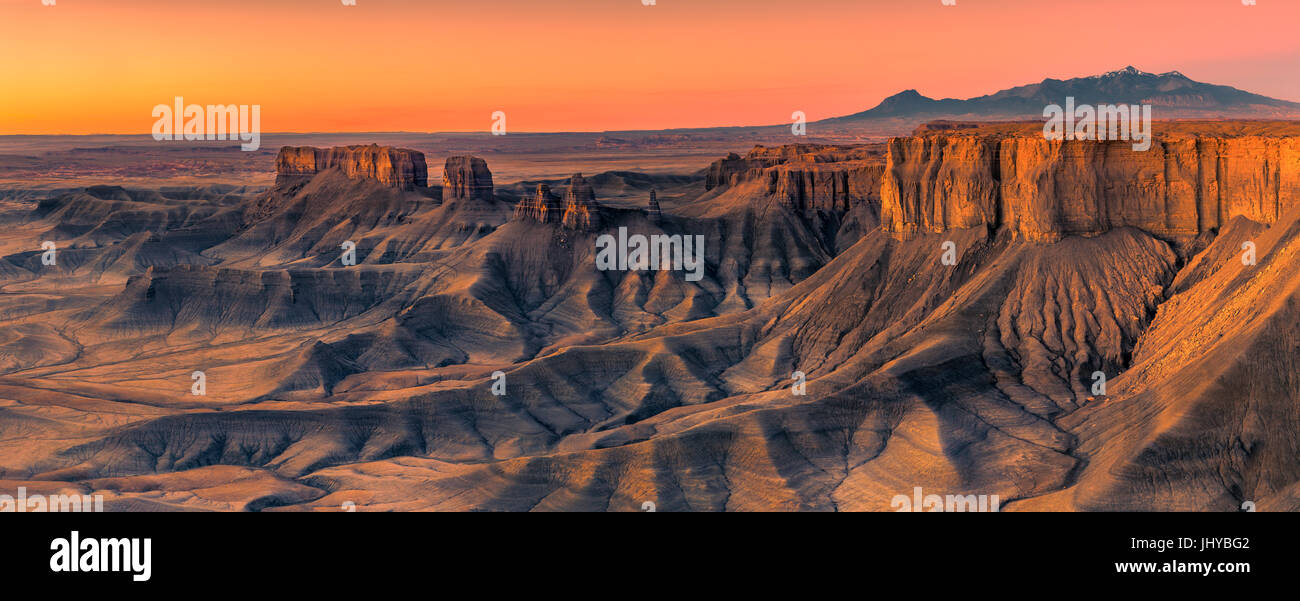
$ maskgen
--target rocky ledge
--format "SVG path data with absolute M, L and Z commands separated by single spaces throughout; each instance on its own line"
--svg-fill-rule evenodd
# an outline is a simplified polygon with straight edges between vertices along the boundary
M 889 142 L 884 179 L 881 186 L 881 228 L 894 233 L 939 232 L 951 229 L 984 226 L 1008 229 L 1019 238 L 1050 242 L 1068 235 L 1094 235 L 1127 225 L 1173 240 L 1194 237 L 1240 215 L 1261 223 L 1273 223 L 1285 209 L 1300 201 L 1300 136 L 1182 136 L 1154 142 L 1148 151 L 1133 151 L 1130 141 L 1051 141 L 1031 135 L 943 135 L 895 138 Z
M 360 145 L 327 148 L 305 147 L 281 147 L 276 159 L 276 185 L 284 185 L 301 181 L 328 169 L 338 169 L 348 176 L 357 179 L 373 179 L 387 186 L 408 190 L 427 187 L 427 167 L 423 153 L 417 151 L 376 145 Z
M 880 177 L 884 170 L 883 159 L 877 150 L 866 146 L 852 147 L 805 144 L 793 144 L 774 147 L 757 146 L 743 157 L 734 153 L 713 163 L 706 173 L 706 190 L 756 180 L 761 180 L 764 193 L 782 204 L 798 210 L 846 211 L 861 202 L 878 202 Z

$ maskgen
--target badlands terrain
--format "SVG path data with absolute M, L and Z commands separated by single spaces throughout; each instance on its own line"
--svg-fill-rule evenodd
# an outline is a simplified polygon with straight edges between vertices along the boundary
M 997 494 L 1003 510 L 1237 510 L 1249 500 L 1261 511 L 1300 510 L 1300 326 L 1300 126 L 1286 122 L 1158 122 L 1152 150 L 1136 153 L 1127 142 L 1046 141 L 1038 124 L 931 126 L 881 143 L 760 145 L 671 174 L 609 170 L 503 181 L 482 156 L 436 156 L 392 146 L 284 147 L 267 156 L 265 186 L 218 184 L 145 188 L 101 184 L 14 195 L 4 204 L 0 293 L 0 488 L 104 495 L 107 510 L 509 510 L 676 511 L 753 510 L 891 511 L 891 498 L 920 487 L 928 494 Z M 704 236 L 704 279 L 689 281 L 676 271 L 601 271 L 595 268 L 595 239 L 618 230 Z M 57 244 L 55 265 L 42 262 L 44 240 Z M 356 243 L 355 266 L 341 260 L 345 240 Z M 806 394 L 795 394 L 793 372 L 806 374 Z M 194 395 L 194 371 L 205 374 L 205 394 Z M 505 395 L 493 394 L 494 372 L 504 373 Z M 1105 394 L 1094 393 L 1095 371 L 1106 377 Z M 1243 262 L 1243 244 L 1254 245 L 1255 263 Z
M 256 153 L 217 143 L 160 144 L 145 136 L 4 136 L 0 145 L 0 494 L 99 494 L 111 511 L 581 510 L 600 511 L 893 511 L 896 495 L 998 495 L 1001 511 L 1219 511 L 1300 509 L 1300 112 L 1300 104 L 1127 67 L 1098 76 L 1043 81 L 972 99 L 932 99 L 908 89 L 859 114 L 807 123 L 807 136 L 793 137 L 790 125 L 635 132 L 545 134 L 266 134 Z M 1043 136 L 1042 107 L 1068 97 L 1157 107 L 1151 150 L 1134 151 L 1130 142 L 1048 141 Z M 703 273 L 597 269 L 597 239 L 619 233 L 699 236 L 705 246 Z

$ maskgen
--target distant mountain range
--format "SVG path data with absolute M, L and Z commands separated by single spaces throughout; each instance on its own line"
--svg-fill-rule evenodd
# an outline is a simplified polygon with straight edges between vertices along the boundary
M 1129 67 L 1099 75 L 1062 80 L 1049 78 L 1037 83 L 1010 88 L 988 95 L 965 99 L 932 99 L 911 88 L 887 98 L 874 108 L 850 115 L 824 120 L 818 123 L 845 125 L 883 121 L 922 120 L 941 118 L 972 119 L 1040 119 L 1045 105 L 1064 103 L 1066 97 L 1074 97 L 1078 104 L 1153 104 L 1156 119 L 1202 118 L 1300 118 L 1300 103 L 1276 99 L 1226 86 L 1197 82 L 1176 71 L 1154 74 Z

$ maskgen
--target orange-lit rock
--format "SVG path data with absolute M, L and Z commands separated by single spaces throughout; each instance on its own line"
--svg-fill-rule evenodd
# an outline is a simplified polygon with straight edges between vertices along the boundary
M 366 146 L 359 145 L 324 149 L 312 147 L 282 147 L 276 159 L 277 184 L 284 184 L 297 177 L 310 176 L 330 168 L 337 168 L 350 177 L 360 179 L 374 179 L 389 186 L 410 190 L 427 186 L 427 167 L 423 153 L 412 150 L 372 145 Z
M 494 193 L 492 175 L 486 163 L 482 158 L 470 156 L 454 156 L 448 158 L 445 163 L 443 175 L 443 200 L 462 199 L 470 199 L 492 201 Z
M 515 218 L 529 219 L 543 223 L 558 222 L 562 221 L 563 209 L 560 198 L 552 193 L 548 184 L 538 184 L 535 193 L 522 199 L 515 208 Z
M 596 202 L 594 191 L 590 183 L 579 173 L 571 176 L 569 187 L 565 197 L 562 221 L 564 226 L 569 228 L 589 230 L 600 226 L 599 206 Z
M 762 180 L 765 194 L 792 208 L 801 210 L 812 209 L 843 211 L 858 203 L 877 200 L 883 166 L 879 155 L 868 148 L 804 144 L 792 144 L 775 147 L 757 146 L 743 158 L 734 153 L 711 164 L 706 174 L 706 189 L 735 185 L 754 180 Z
M 1148 152 L 1133 151 L 1129 142 L 1050 141 L 1034 136 L 960 135 L 956 134 L 891 139 L 882 187 L 882 228 L 893 233 L 935 232 L 986 225 L 1008 229 L 1025 240 L 1050 241 L 1068 235 L 1094 235 L 1128 225 L 1166 238 L 1187 238 L 1217 227 L 1238 215 L 1269 224 L 1285 209 L 1300 200 L 1300 137 L 1251 137 L 1177 136 L 1155 142 Z

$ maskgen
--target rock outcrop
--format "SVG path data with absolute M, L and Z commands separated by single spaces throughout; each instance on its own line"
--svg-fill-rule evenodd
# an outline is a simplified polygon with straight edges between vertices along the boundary
M 838 162 L 865 157 L 866 150 L 856 147 L 810 144 L 789 144 L 773 147 L 757 145 L 743 157 L 733 153 L 711 164 L 706 173 L 706 190 L 726 185 L 734 185 L 757 177 L 759 172 L 769 167 L 792 162 L 823 163 Z
M 891 139 L 881 191 L 882 203 L 881 228 L 894 233 L 935 232 L 980 226 L 1010 229 L 1019 238 L 1048 242 L 1070 235 L 1094 235 L 1128 225 L 1168 239 L 1187 239 L 1220 226 L 1240 215 L 1261 223 L 1272 223 L 1287 208 L 1300 201 L 1300 137 L 1230 136 L 1180 136 L 1156 141 L 1148 152 L 1133 151 L 1130 142 L 1054 141 L 1026 135 L 937 135 Z
M 338 169 L 349 177 L 360 179 L 373 179 L 387 186 L 408 190 L 427 187 L 427 167 L 423 153 L 417 151 L 376 145 L 360 145 L 327 148 L 303 147 L 281 147 L 276 159 L 276 185 L 285 185 L 303 181 L 327 169 Z
M 482 158 L 471 156 L 454 156 L 448 158 L 445 163 L 443 175 L 443 188 L 442 197 L 444 201 L 456 199 L 468 199 L 490 201 L 494 199 L 494 189 L 491 172 L 486 163 Z
M 572 176 L 563 200 L 553 194 L 548 184 L 538 184 L 535 192 L 521 200 L 516 207 L 514 217 L 544 223 L 558 223 L 569 229 L 591 230 L 600 227 L 600 208 L 596 201 L 593 186 L 579 173 Z
M 848 211 L 855 203 L 877 201 L 880 177 L 883 172 L 883 164 L 853 163 L 793 163 L 778 166 L 765 170 L 767 192 L 785 205 L 798 210 Z
M 656 191 L 652 188 L 649 193 L 649 197 L 647 209 L 647 215 L 652 222 L 657 224 L 661 222 L 662 218 L 662 211 L 657 198 Z
M 761 192 L 790 207 L 799 210 L 846 211 L 861 202 L 878 202 L 880 178 L 884 170 L 882 157 L 872 148 L 796 144 L 770 148 L 758 145 L 744 157 L 732 153 L 725 158 L 714 162 L 706 173 L 706 189 L 737 185 L 749 181 L 760 180 L 764 183 Z
M 941 119 L 923 123 L 914 128 L 912 135 L 922 135 L 926 133 L 947 132 L 953 132 L 961 130 L 977 129 L 986 125 L 988 123 L 975 121 L 963 121 L 945 120 Z
M 590 230 L 599 227 L 601 221 L 599 209 L 592 185 L 578 172 L 571 177 L 564 203 L 562 223 L 566 228 L 585 230 Z
M 724 158 L 713 162 L 708 168 L 705 175 L 705 189 L 708 190 L 737 183 L 744 174 L 752 170 L 759 170 L 782 162 L 751 156 L 762 147 L 757 147 L 746 157 L 742 157 L 734 152 L 730 153 Z
M 560 198 L 552 193 L 549 185 L 540 182 L 537 186 L 535 193 L 520 200 L 516 207 L 514 215 L 518 219 L 527 219 L 543 223 L 558 223 L 562 221 L 563 213 L 563 206 Z

